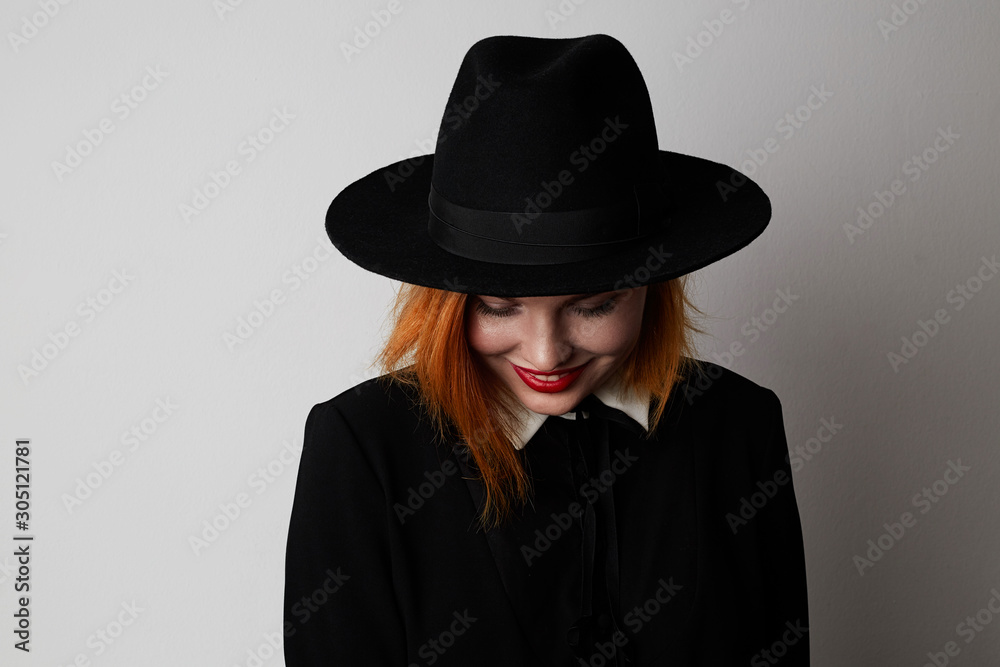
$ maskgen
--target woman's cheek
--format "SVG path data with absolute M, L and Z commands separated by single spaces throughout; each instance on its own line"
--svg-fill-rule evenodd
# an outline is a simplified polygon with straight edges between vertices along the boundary
M 613 355 L 622 353 L 630 348 L 632 344 L 630 328 L 620 321 L 610 321 L 598 322 L 584 321 L 578 327 L 576 340 L 579 341 L 579 347 L 595 354 L 608 355 Z
M 506 342 L 510 335 L 503 323 L 480 316 L 474 315 L 470 318 L 467 330 L 467 337 L 472 348 L 482 354 L 486 355 L 499 353 L 506 349 Z

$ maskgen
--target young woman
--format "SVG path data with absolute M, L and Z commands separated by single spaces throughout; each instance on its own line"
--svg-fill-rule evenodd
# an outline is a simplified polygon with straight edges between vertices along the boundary
M 336 197 L 327 214 L 327 232 L 343 255 L 366 269 L 401 281 L 392 330 L 379 359 L 385 373 L 315 406 L 309 413 L 286 549 L 285 657 L 288 667 L 328 665 L 770 665 L 809 665 L 808 617 L 803 546 L 779 399 L 773 392 L 719 366 L 694 359 L 685 275 L 741 249 L 762 233 L 770 218 L 770 201 L 756 184 L 725 165 L 658 149 L 648 92 L 635 62 L 619 42 L 603 34 L 571 39 L 491 37 L 474 44 L 461 65 L 444 114 L 435 154 L 390 165 L 355 182 Z

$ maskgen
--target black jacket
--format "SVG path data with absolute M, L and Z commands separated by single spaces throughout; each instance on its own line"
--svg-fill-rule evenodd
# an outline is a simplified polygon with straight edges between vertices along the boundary
M 580 479 L 563 474 L 558 460 L 569 457 L 566 420 L 549 417 L 521 453 L 536 478 L 534 504 L 511 526 L 485 534 L 474 527 L 481 489 L 467 460 L 448 443 L 436 442 L 427 416 L 418 409 L 412 390 L 370 379 L 313 408 L 308 417 L 287 542 L 285 600 L 285 658 L 287 667 L 448 665 L 607 665 L 762 665 L 803 666 L 809 664 L 808 616 L 803 545 L 779 400 L 774 393 L 729 370 L 706 362 L 707 371 L 678 386 L 654 435 L 647 441 L 625 423 L 608 422 L 611 473 L 573 494 Z M 579 521 L 569 521 L 567 500 L 590 498 L 602 478 L 613 500 L 618 560 L 617 640 L 592 643 L 580 659 L 567 644 L 567 629 L 578 613 L 582 537 Z

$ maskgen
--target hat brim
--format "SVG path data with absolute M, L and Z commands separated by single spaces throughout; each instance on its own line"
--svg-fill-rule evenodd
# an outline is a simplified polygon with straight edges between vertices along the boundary
M 661 230 L 596 260 L 548 265 L 517 265 L 477 261 L 453 254 L 438 245 L 427 233 L 433 154 L 406 159 L 381 168 L 352 183 L 336 196 L 326 214 L 326 232 L 335 246 L 348 260 L 369 271 L 403 282 L 457 292 L 504 297 L 562 295 L 610 291 L 664 281 L 698 270 L 747 246 L 764 231 L 772 215 L 769 198 L 754 181 L 730 167 L 704 159 L 667 151 L 658 151 L 662 172 L 669 177 L 665 189 L 669 197 Z

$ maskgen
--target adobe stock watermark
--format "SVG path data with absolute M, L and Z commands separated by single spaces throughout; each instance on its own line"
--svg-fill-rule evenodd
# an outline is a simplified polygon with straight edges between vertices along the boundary
M 455 610 L 452 614 L 453 619 L 444 631 L 430 639 L 418 648 L 417 655 L 423 659 L 423 663 L 410 663 L 408 667 L 420 667 L 421 664 L 432 665 L 452 647 L 459 638 L 463 636 L 478 618 L 471 616 L 469 610 L 465 609 L 461 613 Z
M 579 495 L 585 497 L 587 506 L 577 502 L 570 503 L 565 512 L 551 514 L 552 522 L 543 529 L 536 529 L 533 544 L 522 544 L 520 550 L 527 565 L 531 567 L 535 559 L 547 552 L 573 525 L 575 519 L 582 519 L 588 506 L 597 502 L 601 495 L 610 490 L 619 477 L 627 472 L 639 458 L 629 453 L 629 448 L 621 451 L 617 451 L 608 468 L 583 483 L 578 491 Z
M 394 192 L 397 187 L 415 173 L 416 169 L 426 161 L 427 155 L 436 151 L 436 147 L 448 140 L 446 134 L 438 132 L 436 141 L 431 137 L 424 139 L 415 139 L 414 143 L 417 147 L 405 158 L 399 157 L 396 161 L 397 165 L 395 170 L 383 170 L 383 176 L 390 192 Z
M 65 667 L 91 667 L 93 658 L 100 657 L 114 645 L 122 636 L 127 628 L 133 625 L 145 608 L 139 607 L 134 599 L 131 603 L 121 602 L 121 609 L 111 620 L 104 624 L 87 637 L 85 644 L 90 651 L 77 653 L 70 662 L 66 663 Z M 60 665 L 56 667 L 64 667 Z
M 657 247 L 649 246 L 647 257 L 644 263 L 639 265 L 632 271 L 624 276 L 614 284 L 613 288 L 614 292 L 623 289 L 633 289 L 641 286 L 647 284 L 653 272 L 659 269 L 662 265 L 664 260 L 673 256 L 673 253 L 664 251 L 662 243 Z
M 853 556 L 852 561 L 861 577 L 887 554 L 898 543 L 908 530 L 915 527 L 918 517 L 911 512 L 907 511 L 901 514 L 897 522 L 883 524 L 884 531 L 875 538 L 867 541 L 868 548 L 863 555 L 857 554 Z M 927 514 L 972 468 L 961 464 L 961 459 L 947 461 L 946 467 L 941 477 L 912 496 L 911 503 L 923 515 Z
M 164 398 L 156 398 L 154 406 L 145 417 L 135 423 L 127 430 L 121 433 L 119 440 L 125 450 L 115 449 L 105 458 L 91 464 L 93 471 L 75 479 L 76 483 L 71 493 L 63 493 L 61 499 L 67 512 L 71 514 L 93 496 L 94 492 L 105 484 L 126 461 L 125 451 L 133 453 L 159 431 L 160 427 L 181 407 L 168 396 Z
M 391 193 L 400 185 L 405 182 L 436 148 L 446 142 L 450 133 L 457 131 L 467 123 L 474 113 L 502 84 L 493 74 L 480 74 L 477 78 L 477 83 L 472 93 L 459 102 L 454 102 L 445 111 L 440 129 L 436 139 L 415 140 L 417 149 L 411 153 L 407 159 L 398 161 L 395 171 L 385 170 L 382 174 Z
M 416 486 L 411 486 L 407 492 L 405 505 L 399 502 L 394 503 L 393 507 L 400 524 L 405 524 L 406 520 L 413 516 L 444 484 L 450 476 L 454 475 L 458 470 L 458 466 L 449 459 L 445 459 L 438 470 L 424 472 L 425 481 Z
M 671 601 L 684 587 L 680 584 L 674 583 L 672 576 L 666 581 L 662 577 L 657 581 L 658 587 L 652 595 L 640 605 L 637 605 L 623 617 L 623 622 L 633 635 L 638 634 L 655 616 L 661 612 L 663 607 Z
M 932 339 L 938 335 L 944 325 L 951 322 L 951 315 L 946 308 L 938 308 L 928 320 L 918 319 L 916 323 L 917 328 L 910 336 L 901 336 L 901 345 L 898 352 L 894 351 L 887 352 L 887 360 L 894 373 L 899 373 L 900 367 L 912 361 L 917 355 Z M 984 285 L 995 277 L 1000 270 L 995 254 L 989 259 L 983 255 L 980 265 L 975 273 L 963 282 L 959 283 L 945 295 L 945 302 L 953 305 L 953 311 L 957 312 L 965 307 L 982 289 Z
M 342 572 L 342 568 L 338 566 L 335 570 L 331 568 L 327 568 L 323 582 L 308 596 L 304 596 L 290 607 L 290 612 L 296 619 L 300 625 L 305 625 L 329 600 L 335 594 L 351 579 L 351 575 Z M 284 627 L 284 636 L 289 637 L 295 634 L 296 629 L 292 626 L 291 621 L 286 621 Z
M 246 648 L 247 659 L 241 664 L 234 665 L 234 667 L 260 667 L 273 657 L 282 655 L 283 645 L 281 632 L 276 631 L 272 632 L 264 632 L 262 641 L 254 648 Z
M 353 58 L 361 54 L 393 21 L 395 16 L 402 12 L 403 6 L 399 0 L 390 0 L 384 8 L 371 11 L 372 20 L 366 22 L 363 26 L 355 26 L 352 43 L 342 41 L 339 46 L 346 62 L 350 63 Z
M 971 644 L 996 618 L 1000 618 L 1000 591 L 995 587 L 989 591 L 991 595 L 986 602 L 975 614 L 970 614 L 956 626 L 955 631 L 957 635 L 963 639 L 965 645 Z M 957 641 L 952 640 L 945 643 L 941 651 L 927 652 L 928 659 L 922 667 L 944 667 L 950 664 L 952 658 L 957 657 L 960 653 L 962 648 Z
M 704 29 L 687 38 L 684 52 L 674 51 L 672 55 L 679 72 L 683 72 L 685 67 L 692 64 L 699 58 L 711 47 L 715 44 L 725 31 L 727 26 L 732 25 L 736 20 L 738 16 L 732 9 L 722 9 L 717 18 L 701 22 Z M 741 12 L 746 10 L 751 4 L 753 0 L 732 0 L 732 4 L 736 5 Z
M 16 574 L 18 570 L 18 566 L 16 563 L 12 564 L 9 556 L 4 556 L 2 561 L 0 561 L 0 586 Z
M 254 300 L 252 309 L 245 315 L 237 316 L 234 329 L 223 332 L 222 339 L 231 353 L 252 337 L 275 313 L 280 306 L 286 303 L 289 295 L 298 291 L 322 266 L 332 256 L 333 246 L 327 237 L 319 236 L 313 250 L 289 267 L 282 275 L 281 284 L 290 286 L 286 289 L 281 287 L 274 287 L 265 295 Z
M 825 418 L 820 418 L 820 424 L 815 435 L 809 438 L 803 443 L 797 443 L 794 448 L 795 456 L 789 455 L 789 461 L 792 472 L 798 472 L 805 466 L 805 462 L 810 461 L 823 450 L 823 445 L 829 443 L 840 430 L 845 426 L 837 422 L 835 417 Z
M 752 657 L 750 663 L 751 667 L 765 667 L 776 664 L 788 653 L 789 649 L 798 643 L 808 632 L 809 628 L 803 625 L 800 618 L 793 621 L 786 621 L 784 630 L 780 638 L 776 640 L 767 648 L 759 652 Z
M 19 53 L 20 49 L 27 44 L 60 13 L 63 6 L 68 5 L 71 0 L 38 0 L 37 4 L 41 11 L 38 11 L 22 16 L 18 32 L 9 31 L 7 37 L 14 53 Z
M 783 314 L 801 297 L 793 292 L 790 287 L 775 289 L 776 297 L 772 304 L 757 315 L 752 316 L 741 326 L 740 334 L 749 340 L 745 343 L 741 340 L 734 340 L 720 352 L 714 351 L 709 355 L 719 367 L 731 367 L 736 359 L 746 353 L 748 346 L 758 341 L 763 334 L 771 330 Z M 721 368 L 716 371 L 710 367 L 706 372 L 700 372 L 695 382 L 684 384 L 684 393 L 689 404 L 707 391 L 722 374 Z
M 560 170 L 553 180 L 541 182 L 539 191 L 532 197 L 525 197 L 526 205 L 523 212 L 511 213 L 511 219 L 515 226 L 516 231 L 520 235 L 524 226 L 530 224 L 546 209 L 564 193 L 566 188 L 576 180 L 574 175 L 568 168 Z M 569 165 L 576 167 L 576 173 L 584 173 L 596 159 L 607 150 L 609 144 L 614 143 L 630 125 L 621 122 L 620 115 L 612 119 L 606 116 L 604 126 L 587 144 L 582 144 L 567 157 Z
M 568 18 L 576 13 L 577 8 L 585 4 L 588 0 L 561 0 L 554 9 L 548 9 L 544 12 L 544 16 L 548 23 L 551 30 L 555 31 L 561 23 L 567 22 Z
M 857 237 L 862 235 L 874 225 L 875 221 L 882 217 L 907 190 L 907 185 L 901 178 L 897 178 L 884 190 L 878 190 L 873 193 L 874 197 L 867 205 L 858 207 L 856 223 L 844 223 L 843 228 L 849 243 L 853 245 Z M 911 182 L 917 182 L 943 154 L 949 150 L 961 136 L 949 125 L 947 129 L 939 127 L 935 138 L 920 154 L 914 155 L 903 163 L 900 168 L 903 174 Z
M 247 491 L 240 491 L 226 501 L 218 505 L 219 510 L 211 518 L 203 520 L 200 530 L 188 536 L 188 543 L 194 554 L 198 557 L 238 520 L 252 504 L 254 497 L 262 495 L 290 468 L 294 471 L 302 447 L 285 439 L 278 454 L 247 477 L 246 485 L 255 492 L 252 497 Z
M 783 289 L 779 288 L 775 290 L 776 296 L 771 305 L 763 310 L 757 315 L 752 316 L 740 327 L 741 334 L 748 339 L 748 344 L 753 344 L 759 339 L 763 332 L 769 331 L 777 322 L 780 316 L 786 312 L 792 304 L 802 297 L 793 293 L 789 286 Z
M 17 365 L 17 373 L 25 386 L 49 367 L 68 347 L 71 341 L 82 333 L 83 326 L 91 323 L 112 304 L 115 300 L 136 278 L 128 269 L 114 270 L 112 276 L 102 288 L 79 303 L 75 310 L 80 319 L 72 318 L 54 332 L 50 331 L 47 336 L 48 341 L 32 348 L 28 361 Z
M 236 147 L 236 152 L 243 160 L 229 159 L 220 171 L 210 171 L 202 186 L 193 188 L 191 203 L 181 202 L 177 207 L 183 221 L 189 224 L 193 218 L 205 211 L 220 194 L 230 186 L 235 178 L 243 173 L 244 166 L 252 162 L 273 143 L 277 136 L 287 130 L 291 120 L 296 118 L 296 114 L 289 112 L 285 106 L 280 110 L 274 106 L 270 119 L 255 132 L 247 135 Z
M 891 4 L 892 10 L 887 18 L 879 18 L 876 25 L 883 37 L 884 41 L 888 41 L 892 33 L 896 32 L 908 23 L 911 17 L 915 15 L 924 4 L 926 4 L 927 0 L 905 0 L 899 4 L 895 3 Z
M 734 535 L 744 526 L 754 519 L 757 515 L 793 478 L 779 467 L 769 479 L 755 482 L 758 490 L 747 496 L 741 497 L 736 511 L 727 513 L 725 519 Z M 808 439 L 803 443 L 796 444 L 795 449 L 797 456 L 786 455 L 785 460 L 794 472 L 800 471 L 807 461 L 820 452 L 824 443 L 828 443 L 844 427 L 833 417 L 828 418 L 820 418 L 820 425 L 815 436 Z
M 781 491 L 784 486 L 792 481 L 791 476 L 779 467 L 774 473 L 771 479 L 755 482 L 759 490 L 751 494 L 749 498 L 745 496 L 740 499 L 738 514 L 731 512 L 726 514 L 726 520 L 733 534 L 737 533 L 740 528 L 748 524 L 756 515 L 772 499 Z
M 234 12 L 238 7 L 242 6 L 245 0 L 213 0 L 212 5 L 220 21 L 224 21 L 227 14 Z
M 627 645 L 629 641 L 642 631 L 684 587 L 674 582 L 671 576 L 668 581 L 661 577 L 657 582 L 658 587 L 652 595 L 641 604 L 636 606 L 624 615 L 623 622 L 629 633 L 619 629 L 615 630 L 608 641 L 596 642 L 593 647 L 594 651 L 587 660 L 579 657 L 579 664 L 589 667 L 602 667 L 613 663 L 619 650 Z
M 693 404 L 696 399 L 702 396 L 713 386 L 715 381 L 722 377 L 724 367 L 720 364 L 706 364 L 704 368 L 699 368 L 694 371 L 695 377 L 682 385 L 685 398 L 689 405 Z M 742 354 L 744 350 L 739 353 Z
M 118 127 L 112 117 L 105 116 L 96 123 L 96 127 L 83 129 L 82 133 L 83 137 L 74 144 L 65 144 L 63 162 L 55 160 L 50 163 L 58 182 L 62 182 L 66 176 L 82 165 L 85 158 L 91 155 Z M 159 66 L 147 66 L 139 82 L 127 91 L 114 98 L 110 104 L 111 114 L 120 122 L 124 122 L 148 97 L 150 93 L 158 88 L 169 73 L 161 70 Z
M 777 136 L 771 135 L 757 147 L 743 150 L 738 157 L 737 171 L 733 173 L 728 181 L 716 181 L 716 187 L 724 203 L 730 196 L 746 184 L 748 178 L 753 178 L 759 168 L 763 166 L 769 161 L 771 156 L 778 152 L 782 145 L 794 137 L 835 94 L 827 88 L 825 83 L 819 86 L 812 86 L 803 103 L 777 119 L 774 125 Z

